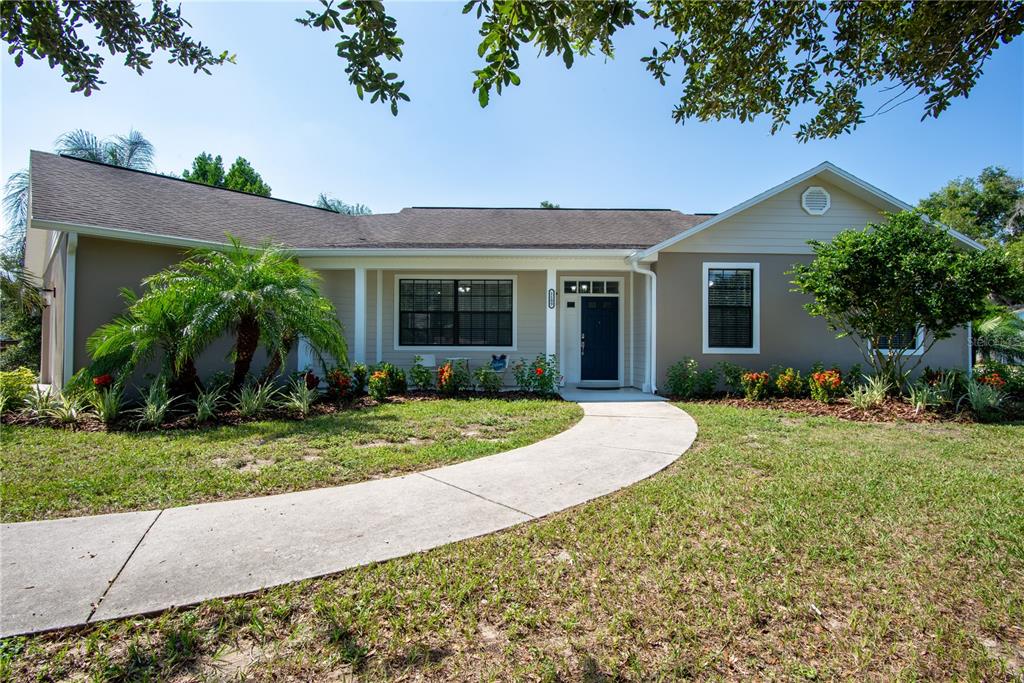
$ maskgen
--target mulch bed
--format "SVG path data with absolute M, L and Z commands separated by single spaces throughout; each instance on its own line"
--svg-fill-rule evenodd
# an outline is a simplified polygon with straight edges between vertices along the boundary
M 230 426 L 266 420 L 302 421 L 293 411 L 277 408 L 270 408 L 255 416 L 244 417 L 235 410 L 226 410 L 220 413 L 212 420 L 199 424 L 188 413 L 172 411 L 170 417 L 157 430 L 145 429 L 141 431 L 187 430 L 223 426 Z M 130 418 L 122 418 L 112 425 L 107 425 L 92 414 L 84 414 L 75 425 L 64 425 L 48 420 L 38 420 L 22 413 L 4 413 L 0 419 L 4 425 L 63 427 L 80 431 L 95 432 L 136 432 L 135 422 Z M 482 398 L 512 401 L 526 399 L 537 399 L 538 395 L 520 391 L 494 393 L 466 392 L 451 396 L 434 391 L 413 390 L 401 395 L 389 396 L 387 403 L 399 404 L 450 399 L 469 399 Z M 340 403 L 324 398 L 313 404 L 306 419 L 344 412 L 359 411 L 379 405 L 376 401 L 366 395 L 358 398 Z M 562 400 L 558 395 L 544 397 L 553 400 Z
M 829 416 L 844 420 L 863 422 L 896 422 L 901 421 L 922 423 L 937 422 L 972 422 L 976 421 L 970 411 L 966 410 L 958 413 L 947 406 L 934 410 L 916 412 L 907 402 L 890 398 L 880 405 L 866 410 L 858 409 L 851 405 L 848 399 L 840 399 L 833 403 L 827 404 L 809 399 L 787 398 L 773 398 L 762 401 L 749 401 L 742 398 L 722 396 L 724 397 L 694 402 L 711 405 L 727 405 L 740 408 L 764 408 L 803 413 L 814 416 Z

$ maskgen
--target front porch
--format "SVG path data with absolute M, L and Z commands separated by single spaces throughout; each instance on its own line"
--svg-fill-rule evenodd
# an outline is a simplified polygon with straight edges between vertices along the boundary
M 438 365 L 452 358 L 465 359 L 473 369 L 491 362 L 493 356 L 507 356 L 510 367 L 521 359 L 531 360 L 540 355 L 557 357 L 566 390 L 634 388 L 649 395 L 655 391 L 652 345 L 652 276 L 642 269 L 634 269 L 624 257 L 531 259 L 484 257 L 397 258 L 353 263 L 353 259 L 311 258 L 302 262 L 321 273 L 323 293 L 334 302 L 346 331 L 350 363 L 389 363 L 408 370 L 418 355 Z M 300 344 L 296 365 L 298 370 L 317 365 L 308 346 Z M 511 369 L 504 374 L 504 384 L 511 388 L 515 383 Z M 605 392 L 585 391 L 586 400 L 607 400 L 594 397 Z

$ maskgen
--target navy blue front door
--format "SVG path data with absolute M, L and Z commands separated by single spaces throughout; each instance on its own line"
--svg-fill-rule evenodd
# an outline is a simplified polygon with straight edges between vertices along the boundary
M 581 302 L 582 306 L 581 327 L 581 380 L 618 380 L 618 297 L 593 297 L 583 296 Z

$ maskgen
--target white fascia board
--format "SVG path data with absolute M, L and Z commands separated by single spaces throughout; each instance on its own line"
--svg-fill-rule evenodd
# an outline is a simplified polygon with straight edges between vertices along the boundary
M 703 231 L 740 213 L 823 172 L 832 174 L 842 180 L 850 183 L 883 202 L 902 210 L 913 210 L 912 206 L 840 168 L 831 162 L 825 161 L 725 211 L 697 225 L 643 251 L 637 256 L 638 260 L 645 261 L 662 250 Z M 986 249 L 983 245 L 959 232 L 941 224 L 933 222 L 925 218 L 929 223 L 933 223 L 945 230 L 952 236 L 966 245 L 979 250 Z

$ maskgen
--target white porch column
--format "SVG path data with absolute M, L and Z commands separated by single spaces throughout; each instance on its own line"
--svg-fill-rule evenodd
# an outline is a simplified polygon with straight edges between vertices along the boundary
M 75 338 L 76 272 L 78 233 L 67 233 L 65 278 L 64 291 L 64 338 L 61 388 L 66 386 L 74 374 Z
M 366 279 L 367 275 L 365 266 L 355 266 L 354 271 L 354 315 L 352 361 L 358 363 L 366 363 L 366 339 L 367 317 L 366 304 L 367 294 Z
M 383 269 L 376 269 L 376 304 L 375 327 L 375 353 L 376 363 L 383 362 Z
M 556 269 L 552 268 L 548 268 L 546 272 L 546 279 L 547 285 L 545 291 L 545 354 L 549 356 L 556 354 L 557 291 L 557 284 Z

